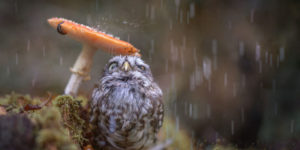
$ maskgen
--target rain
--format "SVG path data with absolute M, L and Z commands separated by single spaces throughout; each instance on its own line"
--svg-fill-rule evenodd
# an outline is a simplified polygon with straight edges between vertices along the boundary
M 5 106 L 1 101 L 13 94 L 19 94 L 26 98 L 31 97 L 46 100 L 50 92 L 53 96 L 64 95 L 64 91 L 72 73 L 81 74 L 72 70 L 84 44 L 78 42 L 79 38 L 74 40 L 68 35 L 61 35 L 47 23 L 47 19 L 54 17 L 62 17 L 102 32 L 112 38 L 128 42 L 140 51 L 141 57 L 150 67 L 150 71 L 153 77 L 153 82 L 157 83 L 163 92 L 162 100 L 164 104 L 164 121 L 156 144 L 172 140 L 166 149 L 255 149 L 298 149 L 300 145 L 300 106 L 299 102 L 300 76 L 299 62 L 300 58 L 299 44 L 300 36 L 299 13 L 300 7 L 299 2 L 291 0 L 284 1 L 276 0 L 272 1 L 262 0 L 231 1 L 226 2 L 219 0 L 212 1 L 204 0 L 132 0 L 108 1 L 102 0 L 53 2 L 33 0 L 26 2 L 18 0 L 0 2 L 1 36 L 0 44 L 0 108 Z M 94 53 L 90 71 L 82 81 L 78 90 L 78 100 L 83 97 L 87 98 L 89 102 L 79 102 L 83 104 L 90 104 L 93 91 L 103 74 L 108 61 L 115 55 L 100 48 Z M 118 119 L 111 115 L 106 121 L 113 125 L 107 128 L 109 133 L 115 133 L 118 129 Z M 77 145 L 81 150 L 84 146 L 93 144 L 82 142 L 87 145 Z M 89 109 L 84 115 L 89 118 Z

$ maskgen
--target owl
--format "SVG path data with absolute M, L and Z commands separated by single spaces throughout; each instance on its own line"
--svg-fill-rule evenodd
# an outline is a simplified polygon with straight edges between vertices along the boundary
M 158 85 L 154 82 L 150 68 L 139 56 L 116 56 L 110 59 L 104 70 L 104 74 L 92 94 L 92 100 L 91 105 L 92 111 L 91 118 L 91 122 L 95 127 L 95 143 L 100 149 L 111 150 L 134 150 L 147 149 L 155 144 L 157 138 L 157 134 L 163 122 L 164 109 L 162 99 L 162 92 Z

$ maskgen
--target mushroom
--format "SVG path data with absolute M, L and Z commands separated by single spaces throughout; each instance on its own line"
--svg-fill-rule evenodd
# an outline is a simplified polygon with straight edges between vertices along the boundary
M 90 76 L 89 75 L 92 63 L 93 55 L 97 49 L 101 49 L 107 52 L 118 55 L 136 55 L 140 56 L 139 54 L 139 50 L 129 43 L 115 38 L 106 34 L 84 25 L 78 24 L 70 20 L 62 18 L 48 18 L 48 23 L 60 33 L 64 35 L 65 34 L 74 39 L 82 43 L 83 47 L 81 52 L 74 65 L 70 70 L 72 74 L 67 85 L 65 89 L 65 94 L 69 95 L 76 96 L 80 85 L 83 80 L 89 80 Z

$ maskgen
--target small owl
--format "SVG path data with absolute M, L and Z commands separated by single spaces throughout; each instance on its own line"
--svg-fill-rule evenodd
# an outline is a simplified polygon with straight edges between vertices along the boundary
M 129 150 L 133 150 L 146 149 L 152 146 L 156 141 L 157 134 L 163 122 L 163 117 L 164 109 L 162 99 L 162 92 L 158 85 L 154 82 L 150 68 L 142 59 L 136 56 L 115 56 L 109 61 L 104 70 L 104 74 L 100 81 L 99 85 L 94 90 L 92 96 L 92 102 L 91 106 L 92 108 L 91 123 L 96 126 L 95 136 L 96 134 L 95 142 L 100 149 L 115 150 L 120 150 L 124 149 Z

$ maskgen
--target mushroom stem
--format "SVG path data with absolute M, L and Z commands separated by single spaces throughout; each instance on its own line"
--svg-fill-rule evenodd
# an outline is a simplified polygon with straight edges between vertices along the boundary
M 65 89 L 65 94 L 69 95 L 76 96 L 80 85 L 83 80 L 89 80 L 90 78 L 89 74 L 91 69 L 93 56 L 97 48 L 93 47 L 89 45 L 83 45 L 83 48 L 73 67 L 73 68 L 70 69 L 72 73 L 72 74 L 67 85 Z

